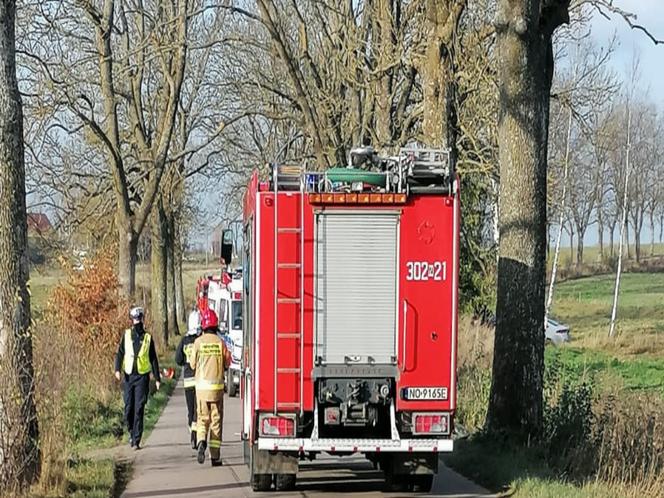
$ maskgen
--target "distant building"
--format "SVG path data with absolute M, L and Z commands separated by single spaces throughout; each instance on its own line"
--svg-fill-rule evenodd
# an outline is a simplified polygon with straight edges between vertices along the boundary
M 44 236 L 48 234 L 53 231 L 53 227 L 47 215 L 43 213 L 28 213 L 27 218 L 28 236 Z

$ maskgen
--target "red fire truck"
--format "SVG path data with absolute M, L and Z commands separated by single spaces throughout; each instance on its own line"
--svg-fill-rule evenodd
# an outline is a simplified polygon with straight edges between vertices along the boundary
M 383 470 L 389 490 L 429 490 L 438 467 L 439 453 L 452 451 L 453 418 L 456 406 L 456 358 L 459 216 L 458 182 L 445 150 L 403 149 L 397 157 L 380 157 L 370 148 L 352 150 L 350 167 L 314 172 L 272 165 L 272 178 L 262 183 L 254 172 L 244 200 L 243 256 L 245 305 L 242 396 L 245 452 L 254 491 L 294 488 L 299 461 L 323 453 L 343 455 L 362 454 Z

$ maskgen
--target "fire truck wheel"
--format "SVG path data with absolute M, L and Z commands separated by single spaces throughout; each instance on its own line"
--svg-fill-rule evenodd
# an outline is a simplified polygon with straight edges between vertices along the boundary
M 272 481 L 272 474 L 253 474 L 251 477 L 251 484 L 252 490 L 256 492 L 260 492 L 269 491 L 271 487 Z
M 275 474 L 275 487 L 276 491 L 290 491 L 295 489 L 296 478 L 296 474 Z
M 414 491 L 417 492 L 427 493 L 431 491 L 433 485 L 434 475 L 416 475 L 412 476 L 414 488 Z
M 237 387 L 234 383 L 230 385 L 228 389 L 228 393 L 229 397 L 236 397 L 238 393 L 238 385 Z
M 385 470 L 385 486 L 387 492 L 405 492 L 409 491 L 411 487 L 411 483 L 407 476 L 395 474 L 390 470 Z

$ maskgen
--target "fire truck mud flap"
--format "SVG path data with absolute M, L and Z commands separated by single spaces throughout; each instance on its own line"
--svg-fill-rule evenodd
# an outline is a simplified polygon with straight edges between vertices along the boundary
M 298 459 L 295 453 L 289 454 L 282 451 L 266 450 L 253 446 L 252 449 L 251 469 L 253 474 L 296 474 L 298 469 Z

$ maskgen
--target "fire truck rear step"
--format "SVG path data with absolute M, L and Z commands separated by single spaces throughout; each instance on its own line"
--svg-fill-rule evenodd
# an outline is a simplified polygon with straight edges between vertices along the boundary
M 259 437 L 258 442 L 258 449 L 270 451 L 287 451 L 306 452 L 315 451 L 347 453 L 404 452 L 416 452 L 435 453 L 452 452 L 454 444 L 453 439 L 401 439 L 397 440 L 381 439 L 323 438 L 319 439 L 307 438 L 267 438 Z

